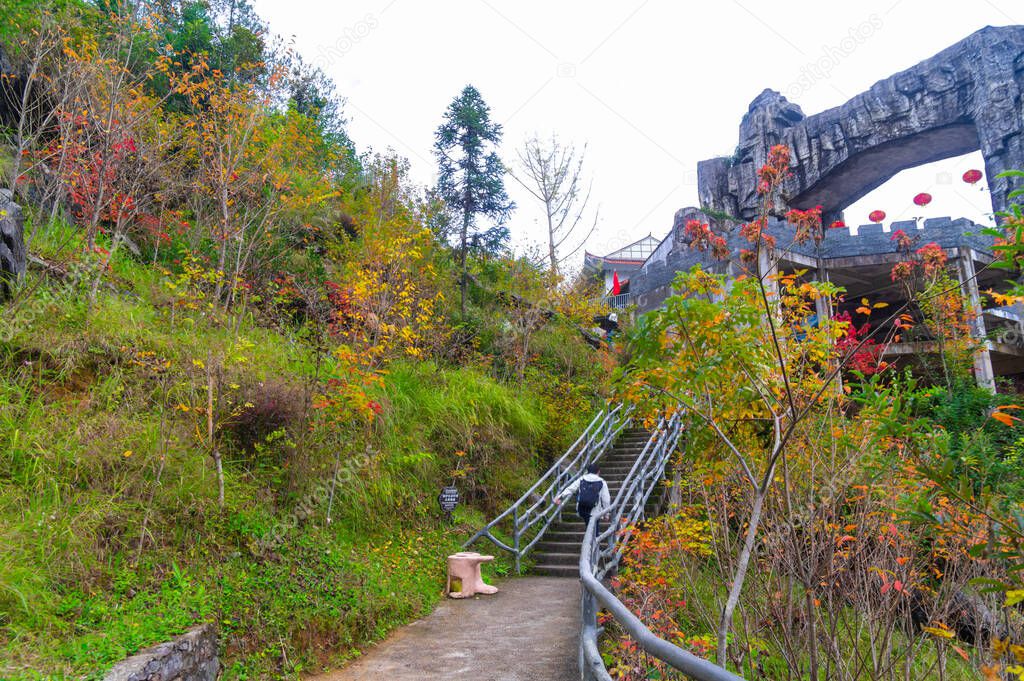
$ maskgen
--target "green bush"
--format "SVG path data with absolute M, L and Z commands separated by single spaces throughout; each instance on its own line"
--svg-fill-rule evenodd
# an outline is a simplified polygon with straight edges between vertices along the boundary
M 993 411 L 1000 406 L 1022 404 L 1017 395 L 996 394 L 971 382 L 955 385 L 952 389 L 937 387 L 922 390 L 914 395 L 915 412 L 920 417 L 934 422 L 945 434 L 938 441 L 944 444 L 943 455 L 956 463 L 955 474 L 967 474 L 979 491 L 984 486 L 1000 490 L 1013 498 L 1024 499 L 1024 484 L 1019 475 L 1021 456 L 1024 451 L 1024 427 L 1018 419 L 1011 427 L 991 417 Z M 1016 416 L 1016 410 L 1009 410 L 1009 415 Z

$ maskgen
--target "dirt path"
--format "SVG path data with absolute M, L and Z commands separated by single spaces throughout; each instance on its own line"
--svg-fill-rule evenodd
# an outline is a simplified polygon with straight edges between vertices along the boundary
M 372 648 L 344 669 L 313 677 L 312 681 L 396 681 L 438 679 L 489 681 L 574 681 L 579 678 L 577 667 L 577 648 L 579 624 L 580 588 L 576 579 L 550 577 L 530 577 L 507 580 L 499 585 L 499 594 L 464 600 L 445 600 L 428 616 L 396 631 L 387 640 Z

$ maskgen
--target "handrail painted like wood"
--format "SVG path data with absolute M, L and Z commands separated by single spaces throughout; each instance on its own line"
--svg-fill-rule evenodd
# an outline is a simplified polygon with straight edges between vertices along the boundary
M 633 407 L 620 404 L 608 407 L 596 415 L 585 430 L 558 460 L 514 503 L 479 530 L 463 546 L 464 550 L 483 537 L 499 548 L 514 555 L 516 572 L 521 573 L 522 561 L 542 538 L 551 524 L 559 517 L 561 506 L 555 503 L 555 497 L 568 484 L 585 473 L 588 466 L 599 459 L 622 430 L 630 424 Z M 510 522 L 511 545 L 497 538 L 494 533 Z
M 579 667 L 583 681 L 612 681 L 599 652 L 598 639 L 602 631 L 598 623 L 599 606 L 604 608 L 644 651 L 697 681 L 743 681 L 741 677 L 654 635 L 601 581 L 617 568 L 625 545 L 635 524 L 642 518 L 647 501 L 663 476 L 666 465 L 683 434 L 680 413 L 675 413 L 669 420 L 661 419 L 610 505 L 593 513 L 585 531 L 579 565 L 582 589 Z M 600 517 L 609 517 L 608 527 L 598 536 L 595 527 Z

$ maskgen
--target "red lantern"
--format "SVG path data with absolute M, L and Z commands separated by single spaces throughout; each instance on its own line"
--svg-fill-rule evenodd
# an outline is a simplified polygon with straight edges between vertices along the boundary
M 885 211 L 879 210 L 874 210 L 868 216 L 872 223 L 880 223 L 885 219 L 886 215 Z
M 916 205 L 921 206 L 925 206 L 932 201 L 932 196 L 927 193 L 920 193 L 915 196 L 913 200 Z
M 845 228 L 846 224 L 841 220 L 837 220 L 832 223 L 831 222 L 830 228 L 833 229 L 838 229 Z
M 965 172 L 962 179 L 966 183 L 973 185 L 980 181 L 983 177 L 983 173 L 979 170 L 975 169 L 972 169 Z

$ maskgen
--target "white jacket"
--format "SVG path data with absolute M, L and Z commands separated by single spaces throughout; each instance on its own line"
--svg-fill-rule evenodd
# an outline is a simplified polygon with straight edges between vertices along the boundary
M 600 481 L 602 485 L 600 493 L 600 501 L 598 506 L 603 507 L 608 507 L 611 502 L 610 495 L 607 483 L 597 474 L 588 473 L 579 478 L 558 493 L 556 500 L 560 502 L 564 499 L 576 493 L 580 485 L 581 481 L 596 482 Z

